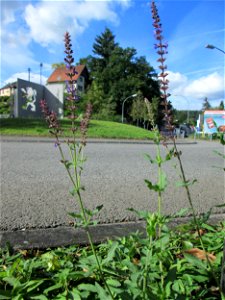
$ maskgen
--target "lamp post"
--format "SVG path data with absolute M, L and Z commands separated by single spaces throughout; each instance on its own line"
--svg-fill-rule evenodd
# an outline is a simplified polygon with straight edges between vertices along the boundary
M 133 98 L 137 96 L 137 94 L 134 94 L 129 96 L 123 101 L 122 106 L 122 123 L 124 123 L 124 105 L 126 101 L 130 98 Z
M 28 68 L 28 80 L 30 83 L 30 74 L 31 70 L 32 69 Z
M 42 84 L 42 71 L 43 63 L 40 63 L 40 84 Z
M 216 49 L 224 54 L 225 54 L 225 51 L 213 45 L 209 44 L 208 43 L 205 47 L 209 49 Z

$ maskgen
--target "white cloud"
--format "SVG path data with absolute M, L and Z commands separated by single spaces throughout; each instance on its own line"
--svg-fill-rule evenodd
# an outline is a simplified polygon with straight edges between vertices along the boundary
M 203 100 L 206 96 L 208 98 L 210 103 L 214 106 L 218 105 L 221 100 L 224 100 L 225 93 L 224 88 L 224 77 L 217 72 L 212 73 L 206 76 L 199 77 L 198 79 L 193 80 L 182 74 L 178 72 L 169 71 L 168 80 L 169 78 L 169 92 L 171 95 L 171 100 L 174 107 L 178 109 L 201 109 Z
M 43 46 L 47 46 L 53 43 L 58 44 L 62 42 L 62 37 L 65 31 L 69 31 L 75 37 L 83 32 L 88 26 L 90 21 L 95 20 L 106 20 L 116 23 L 118 20 L 117 15 L 111 6 L 112 1 L 98 1 L 96 6 L 96 1 L 86 1 L 61 1 L 52 3 L 52 1 L 44 1 L 37 4 L 30 4 L 26 6 L 24 15 L 26 23 L 29 29 L 32 39 Z M 127 1 L 123 1 L 123 3 L 127 3 Z
M 184 90 L 185 95 L 189 95 L 193 97 L 200 98 L 207 97 L 210 99 L 211 97 L 213 101 L 214 99 L 219 98 L 223 98 L 224 96 L 224 78 L 216 72 L 213 73 L 195 80 L 188 85 Z
M 38 69 L 40 61 L 40 53 L 47 50 L 39 46 L 45 46 L 49 53 L 56 53 L 63 44 L 63 38 L 65 31 L 69 31 L 71 35 L 75 38 L 85 30 L 93 20 L 104 20 L 116 23 L 118 20 L 118 16 L 116 12 L 116 4 L 123 8 L 127 7 L 131 0 L 115 0 L 104 1 L 81 0 L 39 1 L 8 1 L 2 1 L 1 39 L 2 49 L 1 53 L 2 73 L 2 80 L 1 85 L 4 84 L 6 78 L 11 74 L 25 70 L 29 67 L 33 70 Z M 46 65 L 45 59 L 41 57 L 41 61 Z M 49 59 L 47 54 L 46 60 Z M 36 46 L 32 41 L 36 42 Z M 33 48 L 34 47 L 38 48 L 38 50 Z
M 178 94 L 182 93 L 185 86 L 187 85 L 188 79 L 186 76 L 178 72 L 176 72 L 168 71 L 168 76 L 170 91 L 171 94 Z
M 7 83 L 5 84 L 15 82 L 19 77 L 19 79 L 28 80 L 28 72 L 23 72 L 19 73 L 16 73 L 14 74 L 4 82 Z M 31 73 L 30 74 L 30 81 L 33 82 L 40 84 L 40 76 L 39 74 Z M 47 77 L 46 77 L 42 75 L 41 80 L 43 85 L 44 84 L 47 82 Z

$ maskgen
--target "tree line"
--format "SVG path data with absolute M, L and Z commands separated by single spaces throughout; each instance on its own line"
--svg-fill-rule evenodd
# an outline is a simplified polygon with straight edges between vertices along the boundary
M 137 50 L 133 47 L 122 48 L 116 41 L 115 36 L 109 28 L 105 28 L 104 32 L 96 36 L 92 49 L 93 55 L 89 55 L 80 59 L 77 65 L 82 64 L 86 65 L 89 72 L 90 78 L 87 88 L 86 93 L 81 96 L 81 112 L 89 101 L 93 107 L 93 118 L 107 120 L 121 121 L 122 107 L 124 100 L 128 100 L 124 106 L 124 121 L 147 128 L 149 127 L 147 107 L 144 102 L 145 97 L 151 102 L 151 106 L 153 113 L 154 123 L 160 126 L 163 124 L 163 117 L 159 85 L 157 75 L 153 67 L 149 64 L 144 56 L 137 56 Z M 174 109 L 173 110 L 174 118 L 179 121 L 184 119 L 186 115 Z M 202 110 L 211 109 L 212 108 L 207 98 L 204 98 Z M 53 69 L 64 65 L 64 63 L 52 64 Z M 224 109 L 224 104 L 222 100 L 217 109 Z M 196 116 L 197 110 L 192 115 L 193 123 Z M 170 109 L 172 109 L 171 103 L 169 103 Z M 129 96 L 135 95 L 134 98 Z M 180 113 L 183 115 L 178 117 Z

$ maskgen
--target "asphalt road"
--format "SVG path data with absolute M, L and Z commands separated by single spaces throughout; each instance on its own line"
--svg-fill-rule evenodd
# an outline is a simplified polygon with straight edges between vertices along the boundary
M 33 142 L 5 142 L 1 141 L 1 175 L 0 230 L 8 230 L 34 228 L 44 228 L 62 225 L 68 225 L 71 220 L 67 213 L 77 211 L 78 205 L 69 193 L 71 185 L 63 165 L 59 162 L 60 158 L 58 150 L 53 143 Z M 85 153 L 88 159 L 84 166 L 82 181 L 86 189 L 83 193 L 84 202 L 89 209 L 101 204 L 105 205 L 99 216 L 101 223 L 117 222 L 135 220 L 136 216 L 126 210 L 131 207 L 140 210 L 156 211 L 157 207 L 157 195 L 153 192 L 149 191 L 145 184 L 144 179 L 156 181 L 157 169 L 144 158 L 144 152 L 154 156 L 156 149 L 154 144 L 127 144 L 89 143 L 86 148 Z M 224 152 L 223 146 L 215 142 L 206 142 L 202 141 L 195 144 L 178 145 L 182 153 L 182 159 L 187 179 L 197 179 L 196 183 L 191 187 L 191 193 L 195 207 L 198 212 L 207 212 L 211 206 L 224 203 L 225 196 L 224 171 L 224 159 L 213 152 L 215 150 Z M 174 213 L 185 207 L 189 207 L 184 189 L 175 186 L 179 178 L 179 173 L 176 159 L 165 164 L 164 169 L 168 177 L 168 187 L 163 196 L 163 212 L 167 214 Z M 219 208 L 214 212 L 222 213 L 225 209 Z M 166 152 L 163 145 L 162 152 Z

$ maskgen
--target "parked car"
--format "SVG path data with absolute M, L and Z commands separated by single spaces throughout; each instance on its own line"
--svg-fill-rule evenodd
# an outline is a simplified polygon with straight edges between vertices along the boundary
M 187 137 L 191 134 L 195 132 L 194 128 L 195 127 L 188 124 L 182 124 L 179 126 L 181 134 L 183 131 L 184 133 L 184 137 Z

